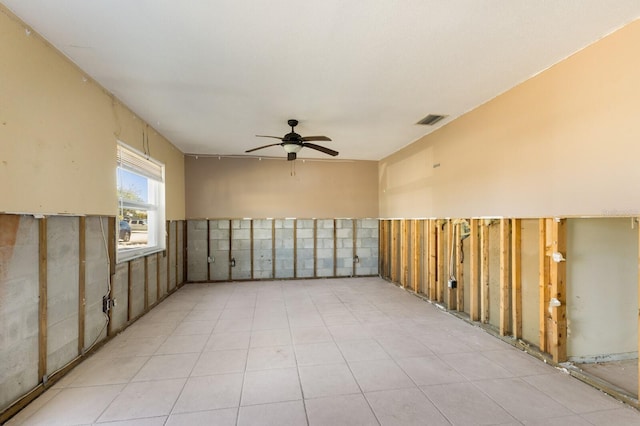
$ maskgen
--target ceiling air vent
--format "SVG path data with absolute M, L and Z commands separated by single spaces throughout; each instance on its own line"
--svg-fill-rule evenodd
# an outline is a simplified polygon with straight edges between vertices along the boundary
M 416 123 L 416 124 L 423 125 L 428 125 L 430 126 L 435 124 L 448 116 L 444 115 L 429 114 L 424 118 Z

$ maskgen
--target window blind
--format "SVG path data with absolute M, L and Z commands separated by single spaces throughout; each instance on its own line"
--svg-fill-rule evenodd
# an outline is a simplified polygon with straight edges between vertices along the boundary
M 161 182 L 163 182 L 163 165 L 151 159 L 146 158 L 145 156 L 131 149 L 120 144 L 117 144 L 117 163 L 118 167 L 154 180 Z

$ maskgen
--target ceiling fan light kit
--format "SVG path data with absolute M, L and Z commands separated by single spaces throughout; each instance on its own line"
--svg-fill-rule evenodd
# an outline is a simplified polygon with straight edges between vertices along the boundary
M 290 161 L 297 159 L 297 154 L 304 147 L 316 150 L 332 156 L 336 156 L 340 153 L 336 151 L 313 143 L 308 143 L 311 141 L 331 141 L 331 139 L 325 136 L 311 136 L 303 137 L 295 132 L 294 128 L 298 125 L 298 121 L 294 119 L 288 120 L 288 124 L 291 128 L 291 132 L 282 137 L 263 135 L 255 135 L 258 137 L 264 137 L 277 139 L 281 140 L 281 143 L 275 143 L 262 146 L 245 151 L 247 153 L 265 148 L 279 145 L 282 146 L 287 154 L 287 160 Z

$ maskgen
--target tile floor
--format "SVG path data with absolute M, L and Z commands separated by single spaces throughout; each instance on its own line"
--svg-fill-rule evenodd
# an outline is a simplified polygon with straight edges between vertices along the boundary
M 640 424 L 640 413 L 464 322 L 378 278 L 361 278 L 247 283 L 196 284 L 183 287 L 85 361 L 8 423 L 32 425 L 48 424 L 154 425 L 450 425 L 494 424 L 507 425 L 619 425 Z

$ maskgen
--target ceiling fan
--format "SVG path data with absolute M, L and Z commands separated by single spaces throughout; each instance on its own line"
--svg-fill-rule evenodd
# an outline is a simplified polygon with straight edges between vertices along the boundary
M 325 136 L 311 136 L 303 137 L 295 132 L 294 128 L 298 125 L 298 121 L 294 119 L 288 120 L 288 124 L 291 128 L 291 132 L 282 137 L 261 135 L 255 135 L 258 137 L 274 138 L 283 141 L 280 143 L 275 143 L 262 146 L 245 151 L 247 153 L 265 148 L 278 145 L 282 146 L 287 153 L 287 161 L 295 160 L 297 157 L 297 153 L 304 147 L 316 150 L 332 156 L 336 156 L 340 153 L 336 151 L 313 143 L 308 143 L 311 141 L 331 141 L 331 139 Z

